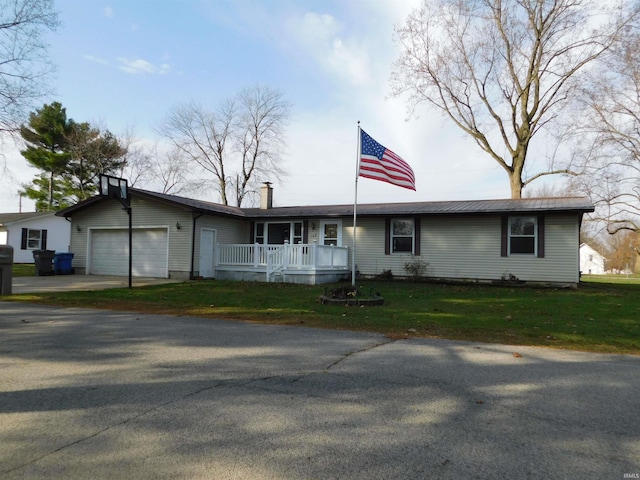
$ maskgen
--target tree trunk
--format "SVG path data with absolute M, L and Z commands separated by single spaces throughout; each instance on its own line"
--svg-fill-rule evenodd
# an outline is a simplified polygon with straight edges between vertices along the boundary
M 515 172 L 510 172 L 509 176 L 511 192 L 511 199 L 517 199 L 522 198 L 522 181 L 520 175 Z
M 50 173 L 49 181 L 48 202 L 48 211 L 52 211 L 53 197 L 53 188 L 54 178 L 53 169 Z
M 522 176 L 526 158 L 526 154 L 528 143 L 525 145 L 521 144 L 517 146 L 512 158 L 512 165 L 508 172 L 512 199 L 517 199 L 522 198 L 522 190 L 523 186 Z

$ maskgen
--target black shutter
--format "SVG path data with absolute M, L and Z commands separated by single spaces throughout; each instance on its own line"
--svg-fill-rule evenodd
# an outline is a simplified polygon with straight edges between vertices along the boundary
M 421 238 L 421 225 L 420 218 L 415 216 L 414 221 L 414 239 L 415 243 L 414 248 L 414 255 L 419 256 L 420 256 L 421 252 L 420 246 Z
M 537 219 L 537 226 L 538 230 L 537 241 L 537 258 L 545 258 L 545 217 L 541 215 Z
M 390 249 L 391 251 L 390 244 L 391 234 L 390 229 L 391 227 L 389 218 L 386 218 L 385 221 L 385 255 L 390 255 Z
M 26 250 L 27 248 L 27 241 L 28 229 L 26 228 L 22 228 L 21 237 L 21 248 L 22 250 Z
M 508 216 L 502 216 L 501 221 L 501 256 L 504 257 L 508 256 Z
M 46 250 L 47 248 L 47 230 L 45 229 L 43 230 L 41 230 L 41 248 L 42 250 Z
M 309 222 L 308 220 L 304 220 L 303 223 L 303 230 L 302 235 L 303 233 L 302 243 L 304 244 L 308 244 L 308 238 Z

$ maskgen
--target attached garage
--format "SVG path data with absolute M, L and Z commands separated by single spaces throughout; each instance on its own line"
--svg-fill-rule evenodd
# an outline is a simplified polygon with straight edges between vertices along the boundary
M 128 229 L 91 229 L 89 233 L 90 240 L 88 253 L 90 274 L 99 275 L 127 276 L 129 263 L 129 234 Z M 134 228 L 132 238 L 133 251 L 132 256 L 132 276 L 149 277 L 168 278 L 168 228 Z

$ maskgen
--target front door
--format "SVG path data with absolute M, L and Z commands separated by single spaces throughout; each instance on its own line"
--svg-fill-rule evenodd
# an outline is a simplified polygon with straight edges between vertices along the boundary
M 342 220 L 324 220 L 320 222 L 320 236 L 321 234 L 320 243 L 322 245 L 329 245 L 342 246 Z
M 202 229 L 200 239 L 199 273 L 202 278 L 213 278 L 214 276 L 215 242 L 216 244 L 216 231 L 209 229 Z

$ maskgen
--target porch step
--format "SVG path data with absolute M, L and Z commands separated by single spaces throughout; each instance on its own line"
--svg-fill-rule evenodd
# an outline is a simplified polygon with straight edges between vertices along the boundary
M 283 283 L 283 275 L 281 271 L 274 271 L 273 273 L 272 271 L 269 281 L 272 283 Z

